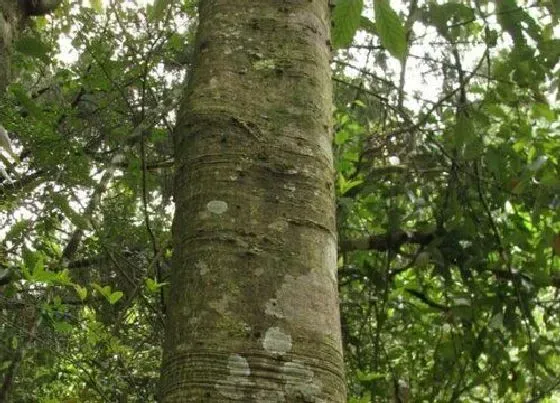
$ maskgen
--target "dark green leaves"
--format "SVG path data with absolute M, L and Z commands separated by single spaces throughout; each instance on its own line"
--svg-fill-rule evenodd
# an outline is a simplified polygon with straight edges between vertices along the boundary
M 474 21 L 474 10 L 463 4 L 450 2 L 442 4 L 432 3 L 428 6 L 424 14 L 424 18 L 425 22 L 436 27 L 439 34 L 449 40 L 453 40 L 458 36 L 462 29 L 466 29 L 470 26 L 469 22 Z
M 363 0 L 338 0 L 333 13 L 333 23 L 332 40 L 334 48 L 342 48 L 350 45 L 354 36 L 354 35 L 360 26 L 361 18 L 360 19 L 363 6 Z
M 454 142 L 453 140 L 454 147 L 465 159 L 472 159 L 478 157 L 482 149 L 482 145 L 476 134 L 475 127 L 471 118 L 463 113 L 460 113 L 457 117 L 454 133 Z
M 19 102 L 24 109 L 30 114 L 38 119 L 42 114 L 41 109 L 36 104 L 27 94 L 25 90 L 22 85 L 18 84 L 14 84 L 12 87 L 12 91 L 15 97 Z
M 406 52 L 407 44 L 406 33 L 398 15 L 391 7 L 388 0 L 379 0 L 375 1 L 375 8 L 376 20 L 375 24 L 365 17 L 361 16 L 363 5 L 363 0 L 339 0 L 336 4 L 333 14 L 333 23 L 332 40 L 334 48 L 343 48 L 350 45 L 354 36 L 358 29 L 363 29 L 370 33 L 374 33 L 378 35 L 381 43 L 392 55 L 399 59 L 403 58 Z
M 92 7 L 97 13 L 101 13 L 103 9 L 103 8 L 101 0 L 90 0 L 90 3 Z
M 541 37 L 540 27 L 530 15 L 521 7 L 519 7 L 516 0 L 505 0 L 497 2 L 498 17 L 498 21 L 502 27 L 511 37 L 515 45 L 523 47 L 527 45 L 527 42 L 524 33 L 528 34 L 533 40 L 539 41 Z
M 167 6 L 173 2 L 173 0 L 155 0 L 152 11 L 152 15 L 153 19 L 157 21 L 162 19 L 164 17 Z
M 22 38 L 16 42 L 15 46 L 18 51 L 24 54 L 41 60 L 46 63 L 50 63 L 50 58 L 48 54 L 50 50 L 50 46 L 46 45 L 46 44 L 36 37 L 28 35 Z
M 404 57 L 407 46 L 406 32 L 396 12 L 391 7 L 388 0 L 376 0 L 375 3 L 376 25 L 381 44 L 394 56 L 400 60 Z

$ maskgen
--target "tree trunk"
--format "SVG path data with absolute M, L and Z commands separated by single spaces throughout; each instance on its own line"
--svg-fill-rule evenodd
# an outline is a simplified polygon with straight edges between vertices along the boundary
M 194 66 L 175 134 L 176 171 L 175 190 L 176 213 L 173 225 L 174 255 L 160 394 L 162 402 L 219 402 L 226 401 L 287 402 L 345 402 L 345 390 L 341 347 L 336 268 L 336 245 L 330 124 L 332 111 L 328 0 L 202 0 Z
M 17 31 L 18 21 L 20 17 L 20 9 L 14 0 L 0 0 L 0 96 L 2 95 L 9 82 L 11 74 L 11 62 L 12 44 Z

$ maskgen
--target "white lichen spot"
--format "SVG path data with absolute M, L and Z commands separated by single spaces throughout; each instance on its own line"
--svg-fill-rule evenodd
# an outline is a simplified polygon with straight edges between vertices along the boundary
M 230 181 L 237 181 L 237 180 L 239 176 L 235 174 L 236 175 L 232 175 L 229 177 Z
M 286 402 L 285 392 L 273 389 L 277 386 L 273 382 L 259 381 L 259 385 L 263 389 L 259 389 L 256 393 L 255 397 L 255 401 L 259 402 L 276 403 L 282 403 Z
M 284 318 L 285 316 L 280 308 L 279 308 L 277 300 L 273 298 L 268 301 L 267 302 L 265 306 L 265 312 L 267 315 L 274 316 L 278 318 Z
M 295 192 L 296 188 L 296 186 L 292 183 L 285 183 L 283 187 L 284 189 L 289 191 L 291 192 Z
M 245 249 L 249 248 L 249 243 L 246 241 L 242 239 L 235 239 L 235 244 L 240 248 Z
M 320 380 L 315 379 L 313 371 L 301 360 L 293 360 L 295 361 L 285 363 L 282 369 L 284 373 L 285 385 L 285 391 L 288 398 L 293 399 L 301 399 L 307 402 L 322 402 L 323 400 L 319 397 L 322 387 Z
M 231 354 L 228 359 L 228 368 L 230 375 L 235 376 L 250 376 L 250 368 L 248 362 L 245 358 L 238 354 Z
M 210 302 L 209 306 L 214 309 L 218 312 L 222 314 L 224 314 L 228 312 L 228 308 L 230 300 L 230 298 L 228 295 L 224 294 L 219 300 Z
M 190 349 L 190 345 L 186 343 L 184 343 L 176 346 L 175 351 L 178 352 L 184 352 L 189 350 Z
M 209 81 L 209 87 L 212 89 L 216 88 L 218 85 L 219 81 L 216 77 L 212 77 Z
M 337 246 L 335 238 L 330 238 L 326 240 L 327 246 L 323 249 L 322 258 L 322 266 L 330 273 L 331 278 L 335 283 L 337 280 Z
M 285 172 L 289 175 L 294 175 L 298 174 L 299 171 L 295 169 L 291 168 L 293 169 L 289 169 Z
M 282 220 L 277 220 L 273 222 L 268 225 L 268 228 L 275 231 L 282 232 L 288 229 L 289 225 L 287 221 L 280 219 Z
M 276 68 L 276 65 L 274 60 L 270 59 L 265 59 L 263 60 L 259 60 L 254 63 L 253 64 L 254 69 L 257 70 L 272 70 Z
M 201 261 L 197 261 L 199 262 L 195 263 L 195 268 L 198 269 L 201 276 L 207 275 L 209 271 L 209 267 L 208 266 L 205 262 Z
M 231 400 L 241 400 L 245 401 L 246 396 L 244 390 L 248 388 L 254 387 L 254 382 L 249 379 L 251 373 L 248 361 L 245 358 L 238 354 L 231 354 L 228 358 L 227 366 L 230 374 L 224 379 L 222 379 L 216 383 L 215 387 L 221 395 Z
M 398 156 L 394 155 L 393 155 L 388 158 L 388 160 L 389 164 L 394 166 L 400 164 L 400 160 Z
M 270 353 L 278 355 L 282 355 L 292 350 L 292 337 L 288 334 L 281 331 L 279 327 L 271 327 L 266 331 L 264 339 L 263 344 L 264 349 Z
M 259 267 L 257 268 L 256 268 L 254 272 L 255 276 L 259 276 L 263 275 L 265 271 L 264 268 L 260 267 Z
M 278 302 L 278 308 L 282 313 L 288 323 L 296 323 L 311 331 L 323 334 L 335 348 L 340 348 L 339 322 L 335 320 L 339 307 L 339 302 L 336 288 L 335 273 L 330 271 L 336 268 L 336 263 L 333 259 L 334 253 L 329 256 L 325 256 L 325 260 L 311 254 L 309 260 L 315 262 L 314 267 L 308 274 L 298 276 L 284 275 L 283 284 L 277 289 L 275 297 Z M 320 264 L 328 263 L 329 267 L 316 267 Z
M 224 213 L 228 210 L 228 205 L 225 201 L 217 200 L 213 200 L 207 203 L 207 210 L 212 213 L 215 214 L 220 215 Z
M 209 218 L 210 218 L 210 213 L 206 210 L 204 210 L 199 212 L 198 217 L 201 220 L 205 220 Z

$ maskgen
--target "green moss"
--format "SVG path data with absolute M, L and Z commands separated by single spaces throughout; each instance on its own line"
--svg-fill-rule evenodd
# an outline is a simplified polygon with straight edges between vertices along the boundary
M 250 327 L 243 321 L 238 319 L 227 313 L 222 315 L 220 319 L 216 323 L 216 329 L 220 331 L 220 333 L 224 335 L 226 339 L 225 341 L 229 340 L 230 337 L 240 336 L 245 337 L 250 333 Z
M 274 60 L 272 59 L 262 59 L 264 60 L 259 60 L 253 63 L 253 68 L 258 71 L 263 70 L 272 70 L 276 69 L 276 64 Z

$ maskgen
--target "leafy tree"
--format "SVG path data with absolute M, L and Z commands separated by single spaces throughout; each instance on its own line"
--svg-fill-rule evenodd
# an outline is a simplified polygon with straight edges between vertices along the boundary
M 271 47 L 285 26 L 272 31 L 274 18 L 263 25 L 263 13 L 246 8 L 235 17 L 229 10 L 243 1 L 218 2 L 229 13 L 200 13 L 201 27 L 195 42 L 199 13 L 190 1 L 158 0 L 144 7 L 121 1 L 29 2 L 49 6 L 50 16 L 27 15 L 20 2 L 0 1 L 0 88 L 8 86 L 0 101 L 0 124 L 11 144 L 0 149 L 0 385 L 4 401 L 86 402 L 155 401 L 165 315 L 178 316 L 177 304 L 184 298 L 201 298 L 201 287 L 190 281 L 169 293 L 171 265 L 206 263 L 212 280 L 231 292 L 222 292 L 217 286 L 208 291 L 208 312 L 231 311 L 269 328 L 260 300 L 289 273 L 295 279 L 304 259 L 283 257 L 251 295 L 236 291 L 258 280 L 251 262 L 266 260 L 276 244 L 265 244 L 260 229 L 282 210 L 271 206 L 274 194 L 288 195 L 289 169 L 300 170 L 304 162 L 285 163 L 281 150 L 254 166 L 242 158 L 234 165 L 223 149 L 252 156 L 276 146 L 283 151 L 282 135 L 259 142 L 273 130 L 297 130 L 297 122 L 323 117 L 313 109 L 328 86 L 307 87 L 306 74 L 295 74 L 316 53 L 300 51 L 305 34 Z M 332 70 L 335 110 L 333 116 L 339 295 L 348 396 L 351 401 L 548 402 L 558 398 L 560 363 L 558 354 L 560 265 L 558 94 L 560 48 L 557 1 L 391 1 L 336 0 L 332 14 Z M 178 198 L 192 186 L 191 191 L 211 195 L 212 200 L 196 196 L 189 210 L 178 208 L 176 231 L 202 229 L 199 251 L 171 247 L 172 193 Z M 330 215 L 314 216 L 324 201 L 312 202 L 316 175 L 292 191 L 295 217 L 322 223 Z M 239 347 L 237 354 L 207 367 L 223 371 L 222 386 L 239 379 L 239 392 L 255 388 L 243 380 L 248 368 L 241 359 L 248 349 Z M 202 341 L 229 348 L 240 345 L 238 316 L 226 316 L 229 320 Z M 270 15 L 301 24 L 305 19 L 289 7 L 319 7 L 317 2 L 276 4 Z M 193 176 L 195 156 L 205 154 L 220 177 Z M 226 201 L 229 209 L 221 215 L 208 211 L 208 227 L 199 213 L 212 201 Z M 305 157 L 306 143 L 321 136 L 310 125 L 296 154 Z M 186 167 L 192 180 L 173 183 L 173 165 Z M 293 235 L 282 239 L 297 251 L 313 251 Z M 244 232 L 222 217 L 232 213 L 234 194 L 241 207 L 234 215 Z M 305 115 L 294 117 L 294 102 L 305 102 Z M 224 262 L 221 251 L 248 252 Z M 243 26 L 243 35 L 213 25 Z M 321 312 L 310 295 L 301 305 Z M 249 118 L 256 109 L 268 107 L 265 117 Z M 195 108 L 209 113 L 197 118 L 184 112 Z M 232 40 L 242 48 L 219 54 Z M 247 346 L 262 348 L 257 337 L 242 342 Z M 307 379 L 309 372 L 293 370 L 294 378 Z M 215 109 L 221 100 L 230 100 L 229 109 Z M 249 371 L 262 361 L 247 357 Z M 211 57 L 218 61 L 206 69 L 199 67 Z M 224 210 L 222 203 L 211 203 L 212 212 Z M 312 354 L 323 358 L 325 349 L 315 348 Z M 210 134 L 227 132 L 224 142 Z M 198 256 L 211 248 L 221 254 Z M 193 188 L 203 177 L 208 186 Z M 217 229 L 223 238 L 208 237 Z M 210 329 L 211 317 L 200 324 Z M 202 90 L 213 96 L 193 96 Z M 172 144 L 179 135 L 187 140 Z

